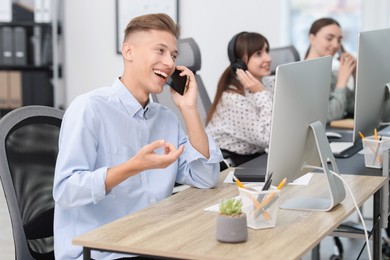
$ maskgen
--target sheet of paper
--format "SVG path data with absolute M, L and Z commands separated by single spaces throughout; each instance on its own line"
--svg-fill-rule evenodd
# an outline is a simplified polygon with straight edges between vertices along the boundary
M 287 185 L 308 185 L 313 175 L 313 174 L 314 173 L 310 172 L 306 174 L 297 179 Z
M 234 172 L 234 169 L 230 171 L 227 175 L 223 182 L 226 183 L 235 183 L 233 180 L 232 174 L 233 176 Z

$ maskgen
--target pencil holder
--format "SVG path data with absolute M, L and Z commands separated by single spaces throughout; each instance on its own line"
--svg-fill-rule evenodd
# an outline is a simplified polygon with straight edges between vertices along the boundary
M 275 227 L 276 223 L 277 215 L 279 207 L 279 202 L 280 190 L 276 190 L 274 186 L 269 189 L 271 190 L 261 191 L 261 186 L 258 190 L 255 186 L 246 185 L 247 188 L 238 188 L 241 199 L 243 204 L 242 211 L 246 214 L 247 220 L 247 226 L 253 229 L 262 229 Z
M 370 136 L 362 139 L 363 145 L 363 150 L 365 162 L 365 166 L 367 167 L 380 169 L 383 165 L 383 153 L 384 151 L 389 149 L 390 147 L 390 138 L 386 137 L 375 138 L 374 136 Z

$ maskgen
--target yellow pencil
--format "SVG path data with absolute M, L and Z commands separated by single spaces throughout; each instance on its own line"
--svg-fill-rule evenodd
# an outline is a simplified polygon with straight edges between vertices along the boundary
M 235 180 L 236 184 L 241 188 L 247 189 L 246 188 L 239 180 L 236 176 L 232 175 L 234 180 Z
M 277 187 L 277 190 L 281 189 L 285 184 L 287 180 L 287 178 L 284 178 L 279 184 Z

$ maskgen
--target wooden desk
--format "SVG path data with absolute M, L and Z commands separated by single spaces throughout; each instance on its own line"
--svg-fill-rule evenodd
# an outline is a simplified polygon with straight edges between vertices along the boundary
M 215 238 L 216 213 L 204 212 L 203 209 L 218 202 L 220 199 L 238 195 L 237 185 L 221 183 L 216 189 L 200 189 L 190 188 L 141 211 L 125 217 L 89 232 L 74 239 L 73 243 L 84 247 L 84 259 L 89 259 L 91 250 L 104 250 L 181 259 L 298 259 L 313 248 L 355 211 L 350 195 L 339 205 L 329 212 L 315 212 L 305 211 L 279 210 L 276 227 L 271 229 L 256 230 L 248 229 L 248 241 L 240 244 L 226 244 L 218 242 Z M 344 175 L 344 178 L 350 186 L 360 206 L 383 186 L 387 181 L 387 177 Z M 290 197 L 309 194 L 325 195 L 326 191 L 322 184 L 324 180 L 322 174 L 315 174 L 309 186 L 286 186 L 281 193 L 281 202 Z M 221 181 L 226 176 L 227 170 L 221 176 Z

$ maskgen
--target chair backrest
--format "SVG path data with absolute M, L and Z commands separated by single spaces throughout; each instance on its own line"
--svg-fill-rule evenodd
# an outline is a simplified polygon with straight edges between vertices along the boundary
M 289 45 L 289 46 L 282 47 L 270 49 L 269 53 L 272 59 L 271 68 L 271 75 L 275 75 L 277 66 L 288 63 L 295 62 L 300 60 L 300 58 L 299 54 L 297 50 L 293 45 Z
M 176 60 L 176 64 L 185 66 L 189 68 L 194 74 L 197 82 L 199 95 L 198 102 L 198 109 L 201 115 L 201 118 L 205 124 L 205 119 L 208 111 L 211 105 L 211 101 L 209 97 L 203 82 L 200 76 L 197 72 L 201 69 L 201 55 L 200 50 L 197 44 L 193 38 L 187 38 L 183 39 L 178 39 L 178 46 L 179 54 Z M 171 98 L 169 86 L 167 84 L 164 88 L 162 93 L 158 94 L 152 94 L 152 98 L 153 102 L 156 102 L 168 107 L 175 112 L 179 119 L 183 127 L 186 131 L 186 128 L 180 112 L 177 108 L 173 102 Z
M 0 120 L 0 177 L 3 187 L 10 215 L 15 246 L 16 259 L 54 259 L 53 240 L 54 202 L 52 194 L 54 171 L 58 149 L 58 137 L 64 111 L 55 108 L 42 106 L 26 106 L 11 111 Z

